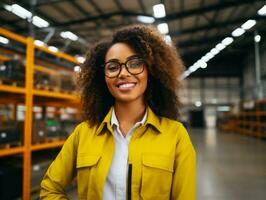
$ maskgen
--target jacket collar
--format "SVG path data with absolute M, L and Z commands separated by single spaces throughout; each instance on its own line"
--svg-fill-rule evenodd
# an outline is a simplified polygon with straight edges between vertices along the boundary
M 149 106 L 147 106 L 147 119 L 143 126 L 151 125 L 156 130 L 160 133 L 162 132 L 161 128 L 160 121 L 159 117 L 155 114 Z M 105 127 L 112 133 L 113 133 L 113 130 L 111 126 L 111 118 L 113 110 L 113 107 L 111 107 L 104 119 L 101 123 L 99 127 L 98 127 L 96 131 L 96 135 L 99 135 Z

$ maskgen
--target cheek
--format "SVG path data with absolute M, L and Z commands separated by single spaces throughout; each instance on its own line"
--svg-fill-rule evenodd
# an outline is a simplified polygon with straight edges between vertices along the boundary
M 111 92 L 112 86 L 112 81 L 110 79 L 106 78 L 105 78 L 105 82 L 107 87 L 109 91 L 110 92 Z

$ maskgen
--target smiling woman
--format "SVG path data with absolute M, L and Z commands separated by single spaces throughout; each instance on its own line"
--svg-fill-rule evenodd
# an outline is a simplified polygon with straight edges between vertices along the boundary
M 50 199 L 62 197 L 66 198 L 65 188 L 77 174 L 78 192 L 79 199 L 109 200 L 116 199 L 149 199 L 164 200 L 168 199 L 195 200 L 195 152 L 187 132 L 181 123 L 177 121 L 178 115 L 179 103 L 176 92 L 180 85 L 179 80 L 182 70 L 182 63 L 174 47 L 166 43 L 155 29 L 145 26 L 132 26 L 117 31 L 110 40 L 95 45 L 88 53 L 80 74 L 80 82 L 84 116 L 84 122 L 79 125 L 67 140 L 58 156 L 49 168 L 41 184 L 41 199 Z

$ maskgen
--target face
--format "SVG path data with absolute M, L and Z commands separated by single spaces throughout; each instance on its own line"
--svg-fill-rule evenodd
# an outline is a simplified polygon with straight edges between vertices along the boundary
M 117 102 L 131 102 L 135 101 L 144 102 L 144 93 L 147 87 L 148 75 L 146 66 L 144 66 L 144 70 L 140 73 L 136 75 L 133 75 L 127 71 L 125 65 L 122 65 L 122 68 L 118 76 L 112 78 L 105 76 L 105 80 L 108 88 L 110 92 Z M 113 45 L 108 51 L 105 58 L 105 63 L 112 61 L 122 63 L 131 62 L 132 60 L 137 54 L 130 46 L 124 43 L 117 43 Z

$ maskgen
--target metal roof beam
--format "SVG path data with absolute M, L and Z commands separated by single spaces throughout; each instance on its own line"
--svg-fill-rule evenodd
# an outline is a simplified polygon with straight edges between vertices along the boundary
M 240 6 L 238 5 L 253 4 L 255 0 L 235 0 L 237 1 L 233 1 L 214 4 L 194 9 L 186 10 L 182 12 L 172 13 L 174 14 L 169 14 L 165 17 L 160 19 L 157 19 L 156 22 L 165 22 L 184 18 L 196 15 L 201 15 L 208 12 L 224 9 L 229 7 Z M 87 17 L 82 19 L 76 20 L 71 21 L 63 23 L 57 23 L 53 25 L 57 27 L 60 26 L 67 26 L 77 24 L 79 24 L 100 19 L 107 19 L 118 15 L 126 17 L 127 16 L 139 16 L 137 15 L 151 16 L 144 13 L 132 12 L 128 11 L 105 13 L 92 1 L 89 1 L 94 7 L 100 15 L 96 16 Z M 256 0 L 256 2 L 263 2 L 266 0 Z

